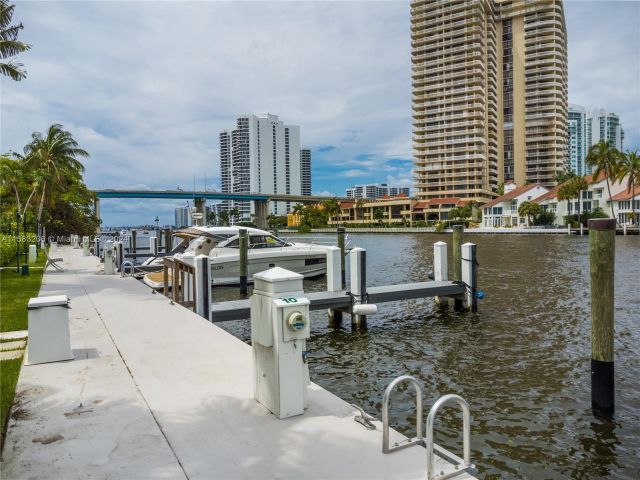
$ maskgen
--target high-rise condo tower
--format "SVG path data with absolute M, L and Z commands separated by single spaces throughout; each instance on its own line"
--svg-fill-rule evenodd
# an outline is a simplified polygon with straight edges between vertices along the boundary
M 562 0 L 412 0 L 411 5 L 412 74 L 413 92 L 413 129 L 416 196 L 423 199 L 444 198 L 461 198 L 483 202 L 495 196 L 493 192 L 499 184 L 511 180 L 520 185 L 530 182 L 553 185 L 556 173 L 563 170 L 567 156 L 567 42 Z

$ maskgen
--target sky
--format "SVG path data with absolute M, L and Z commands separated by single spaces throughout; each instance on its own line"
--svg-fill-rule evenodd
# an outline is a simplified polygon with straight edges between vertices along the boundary
M 21 151 L 34 131 L 44 132 L 52 123 L 61 123 L 92 156 L 85 161 L 85 182 L 92 188 L 182 188 L 186 190 L 219 187 L 219 131 L 233 128 L 238 114 L 273 114 L 301 128 L 301 146 L 311 148 L 313 193 L 344 195 L 345 188 L 360 183 L 379 182 L 412 186 L 410 31 L 409 1 L 261 1 L 256 2 L 40 1 L 16 1 L 14 21 L 25 24 L 20 39 L 33 47 L 19 57 L 29 75 L 22 83 L 0 78 L 0 152 Z M 640 1 L 564 1 L 569 43 L 569 101 L 589 108 L 600 107 L 619 114 L 625 133 L 625 148 L 640 149 Z M 104 225 L 150 224 L 157 214 L 162 224 L 173 223 L 173 209 L 183 202 L 163 201 L 113 200 L 102 200 L 101 211 Z

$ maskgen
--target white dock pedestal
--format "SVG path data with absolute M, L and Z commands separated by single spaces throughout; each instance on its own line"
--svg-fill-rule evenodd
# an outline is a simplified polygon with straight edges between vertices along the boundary
M 30 365 L 68 360 L 73 359 L 70 342 L 69 321 L 68 317 L 69 299 L 65 294 L 56 296 L 36 297 L 30 299 L 28 305 L 28 329 L 29 335 L 26 364 Z
M 31 264 L 35 263 L 37 258 L 37 254 L 36 245 L 32 244 L 29 247 L 28 259 L 28 263 Z

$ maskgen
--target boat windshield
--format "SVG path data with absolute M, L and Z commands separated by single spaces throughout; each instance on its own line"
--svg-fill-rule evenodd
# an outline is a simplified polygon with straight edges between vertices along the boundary
M 272 235 L 251 234 L 249 237 L 249 249 L 278 248 L 290 246 L 286 241 Z M 229 243 L 219 245 L 220 247 L 239 248 L 239 240 L 237 236 L 228 242 Z

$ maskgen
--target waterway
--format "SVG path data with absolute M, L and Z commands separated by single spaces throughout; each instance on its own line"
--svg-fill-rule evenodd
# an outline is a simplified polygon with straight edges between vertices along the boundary
M 425 414 L 438 397 L 447 393 L 459 393 L 470 403 L 472 412 L 472 459 L 478 466 L 480 479 L 639 479 L 640 461 L 640 236 L 616 237 L 616 412 L 612 420 L 593 416 L 590 404 L 590 334 L 588 237 L 557 235 L 469 235 L 464 239 L 478 244 L 479 285 L 487 293 L 476 314 L 437 310 L 432 299 L 381 304 L 377 315 L 369 317 L 367 331 L 351 332 L 348 315 L 342 328 L 329 330 L 324 312 L 313 312 L 312 325 L 310 371 L 312 380 L 349 402 L 358 404 L 379 418 L 384 388 L 398 375 L 407 374 L 417 377 L 425 387 Z M 367 248 L 369 286 L 425 280 L 432 267 L 432 246 L 435 241 L 450 240 L 449 236 L 433 234 L 351 235 L 351 244 Z M 455 452 L 462 452 L 461 419 L 454 409 L 444 410 L 436 426 L 436 442 Z M 412 392 L 405 389 L 392 398 L 392 426 L 410 435 L 415 421 Z M 249 342 L 250 332 L 247 320 L 220 324 L 239 338 Z M 235 298 L 236 289 L 216 289 L 216 300 Z M 324 288 L 324 279 L 304 282 L 307 291 Z

